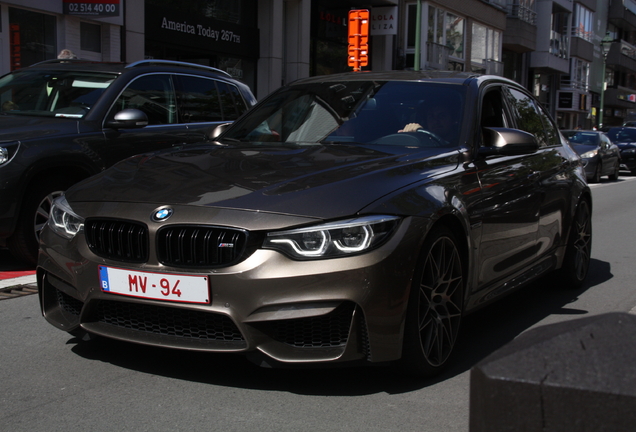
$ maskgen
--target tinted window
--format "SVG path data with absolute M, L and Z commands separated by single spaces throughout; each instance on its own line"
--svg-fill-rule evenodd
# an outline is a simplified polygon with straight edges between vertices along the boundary
M 218 86 L 223 112 L 223 120 L 235 120 L 247 110 L 247 107 L 240 94 L 239 90 L 233 85 L 222 82 L 218 82 Z
M 570 133 L 566 135 L 566 136 L 570 142 L 578 144 L 593 145 L 597 145 L 599 138 L 599 134 L 592 132 L 573 132 L 575 133 Z
M 178 122 L 175 100 L 175 96 L 172 90 L 170 75 L 166 74 L 156 74 L 143 76 L 136 79 L 127 87 L 117 100 L 110 117 L 112 118 L 116 112 L 124 109 L 131 108 L 138 109 L 147 114 L 150 125 L 173 124 Z
M 355 142 L 376 145 L 387 145 L 419 147 L 454 147 L 458 145 L 465 102 L 465 87 L 457 85 L 431 84 L 412 82 L 380 82 L 353 81 L 349 82 L 328 82 L 299 85 L 282 90 L 271 96 L 230 129 L 223 137 L 243 141 L 277 141 L 301 144 Z M 400 133 L 409 124 L 418 126 L 412 133 Z
M 102 73 L 70 72 L 61 71 L 26 70 L 4 76 L 0 81 L 0 98 L 3 112 L 18 115 L 50 116 L 82 118 L 115 79 L 117 75 Z
M 632 142 L 636 141 L 636 128 L 612 128 L 607 132 L 607 136 L 608 136 L 612 142 L 619 142 L 617 143 L 626 142 Z
M 543 118 L 544 115 L 531 97 L 521 92 L 514 89 L 509 89 L 509 98 L 511 109 L 516 121 L 518 128 L 535 135 L 540 146 L 544 147 L 555 142 L 556 135 L 556 131 L 546 130 L 546 120 L 549 124 L 549 120 Z
M 180 113 L 180 118 L 182 123 L 217 121 L 223 121 L 223 113 L 221 109 L 219 94 L 216 80 L 190 76 L 185 76 L 175 75 L 175 83 Z

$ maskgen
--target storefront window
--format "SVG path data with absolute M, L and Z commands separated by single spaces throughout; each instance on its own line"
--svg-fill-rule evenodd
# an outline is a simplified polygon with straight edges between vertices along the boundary
M 463 48 L 464 40 L 464 18 L 458 16 L 451 13 L 429 5 L 428 36 L 428 42 L 440 45 L 446 47 L 448 51 L 448 56 L 460 59 L 464 58 Z
M 436 69 L 464 70 L 464 45 L 465 19 L 438 7 L 424 3 L 422 9 L 422 29 L 423 35 L 426 39 L 426 46 L 422 48 L 422 55 L 426 56 L 426 67 Z M 407 10 L 407 34 L 406 67 L 413 67 L 413 58 L 415 51 L 415 39 L 417 11 L 416 5 L 409 4 Z
M 14 8 L 9 8 L 10 52 L 11 66 L 11 70 L 15 70 L 23 67 L 29 66 L 38 62 L 56 58 L 57 53 L 56 40 L 56 20 L 55 16 Z
M 337 8 L 324 8 L 316 2 L 312 7 L 312 28 L 310 76 L 323 75 L 349 71 L 353 70 L 348 65 L 348 41 L 347 30 L 348 14 L 349 8 L 345 6 Z
M 481 63 L 485 60 L 491 60 L 500 61 L 500 48 L 501 32 L 479 24 L 475 23 L 473 24 L 472 43 L 472 52 L 471 61 L 474 63 Z

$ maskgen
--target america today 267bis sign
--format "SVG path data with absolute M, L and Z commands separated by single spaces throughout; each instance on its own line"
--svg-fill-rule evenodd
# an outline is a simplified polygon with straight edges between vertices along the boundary
M 63 0 L 63 13 L 67 15 L 72 15 L 98 17 L 116 17 L 120 15 L 120 0 Z

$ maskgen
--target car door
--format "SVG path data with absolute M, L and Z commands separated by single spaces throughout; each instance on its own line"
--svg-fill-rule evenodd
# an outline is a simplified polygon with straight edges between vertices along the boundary
M 577 158 L 572 157 L 561 138 L 555 123 L 543 108 L 537 101 L 520 89 L 508 88 L 506 92 L 508 101 L 512 108 L 515 123 L 518 129 L 531 133 L 537 137 L 540 148 L 532 157 L 532 166 L 538 186 L 536 193 L 539 200 L 538 223 L 536 250 L 538 260 L 554 249 L 564 234 L 564 215 L 570 206 L 571 190 L 578 166 Z M 546 267 L 552 262 L 545 262 Z
M 610 175 L 614 174 L 615 167 L 618 163 L 618 153 L 617 149 L 611 142 L 608 137 L 603 134 L 599 134 L 599 148 L 600 158 L 602 162 L 602 166 L 603 170 L 602 175 Z
M 536 258 L 540 202 L 538 176 L 537 172 L 540 168 L 540 156 L 535 154 L 530 155 L 508 156 L 497 155 L 478 158 L 475 163 L 480 183 L 480 191 L 471 211 L 480 219 L 481 230 L 476 261 L 478 273 L 476 283 L 477 291 L 509 280 Z M 481 92 L 479 110 L 480 114 L 481 146 L 489 146 L 489 128 L 514 128 L 510 110 L 506 107 L 503 85 L 492 85 Z
M 170 73 L 154 73 L 140 76 L 131 81 L 125 89 L 120 94 L 111 108 L 105 122 L 114 118 L 115 114 L 124 109 L 137 109 L 142 111 L 148 116 L 148 125 L 142 128 L 126 129 L 117 129 L 109 127 L 104 127 L 104 133 L 109 151 L 108 153 L 110 160 L 106 162 L 110 165 L 129 156 L 142 153 L 173 147 L 189 142 L 187 126 L 180 120 L 176 105 L 176 97 Z

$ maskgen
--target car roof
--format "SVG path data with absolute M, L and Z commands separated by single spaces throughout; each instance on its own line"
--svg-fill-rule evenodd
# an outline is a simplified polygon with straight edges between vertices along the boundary
M 26 69 L 33 69 L 62 70 L 89 72 L 111 72 L 120 74 L 128 70 L 154 68 L 163 71 L 184 71 L 184 69 L 193 70 L 200 72 L 210 73 L 227 78 L 231 78 L 230 74 L 222 70 L 208 66 L 184 62 L 165 60 L 151 59 L 143 60 L 127 64 L 122 62 L 102 62 L 78 59 L 53 59 L 43 61 L 27 67 Z
M 302 78 L 290 84 L 291 85 L 305 84 L 327 82 L 352 81 L 425 81 L 466 85 L 471 81 L 481 81 L 494 80 L 506 83 L 519 88 L 521 86 L 516 82 L 500 76 L 488 75 L 481 75 L 476 73 L 455 71 L 423 70 L 419 71 L 407 70 L 395 70 L 391 71 L 373 72 L 374 71 L 351 72 Z

